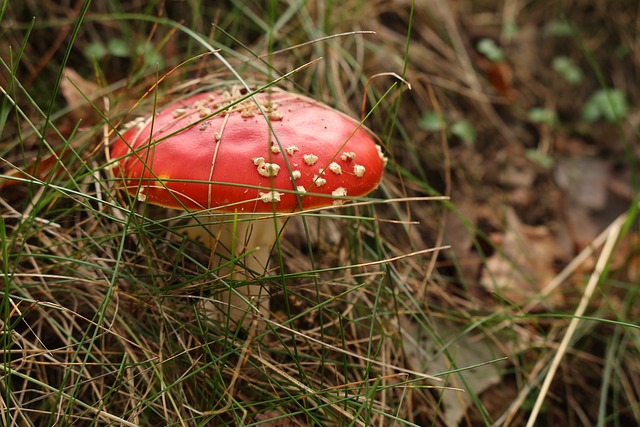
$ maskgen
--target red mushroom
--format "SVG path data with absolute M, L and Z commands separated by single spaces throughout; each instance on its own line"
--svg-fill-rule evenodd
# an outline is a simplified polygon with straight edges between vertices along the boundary
M 282 91 L 262 92 L 245 98 L 236 90 L 201 93 L 187 98 L 145 119 L 136 121 L 112 146 L 112 157 L 119 160 L 119 167 L 127 191 L 141 201 L 167 207 L 193 211 L 212 210 L 237 213 L 263 213 L 288 212 L 341 203 L 349 198 L 364 196 L 376 188 L 381 180 L 386 159 L 371 135 L 360 123 L 329 107 L 306 97 Z M 246 267 L 257 272 L 264 272 L 277 229 L 272 218 L 258 223 L 245 221 L 235 224 L 235 238 L 229 225 L 221 226 L 216 238 L 230 250 L 235 247 L 235 255 L 261 247 L 243 261 Z M 238 295 L 230 300 L 233 308 L 231 318 L 237 321 L 246 310 L 246 302 Z M 252 285 L 243 296 L 248 300 L 259 295 L 259 285 Z M 263 314 L 268 304 L 261 303 Z

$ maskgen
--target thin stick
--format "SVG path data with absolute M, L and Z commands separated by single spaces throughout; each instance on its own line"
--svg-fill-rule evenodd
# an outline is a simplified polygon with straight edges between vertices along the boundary
M 606 240 L 593 272 L 586 287 L 580 302 L 568 327 L 565 335 L 552 362 L 527 423 L 526 427 L 533 427 L 536 423 L 537 417 L 541 408 L 560 363 L 565 354 L 580 321 L 580 317 L 584 314 L 592 295 L 598 284 L 620 234 L 623 225 L 626 219 L 626 215 L 622 215 L 617 218 L 609 229 L 609 233 Z

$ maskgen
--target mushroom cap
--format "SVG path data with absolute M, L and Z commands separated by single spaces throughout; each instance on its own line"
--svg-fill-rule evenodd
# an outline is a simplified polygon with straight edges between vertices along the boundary
M 262 92 L 239 102 L 243 97 L 239 92 L 218 91 L 197 94 L 180 101 L 151 117 L 133 122 L 133 126 L 113 143 L 111 156 L 118 161 L 127 191 L 140 200 L 167 207 L 193 210 L 216 209 L 223 211 L 255 212 L 292 211 L 341 203 L 344 197 L 365 196 L 380 184 L 386 159 L 372 136 L 360 123 L 329 107 L 306 97 L 282 91 Z M 264 115 L 257 106 L 255 99 L 261 105 Z

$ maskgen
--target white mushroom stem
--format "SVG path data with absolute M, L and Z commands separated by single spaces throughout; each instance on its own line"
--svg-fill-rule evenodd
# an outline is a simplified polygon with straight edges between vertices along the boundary
M 258 318 L 258 329 L 264 329 L 266 323 L 259 317 L 269 317 L 269 296 L 266 290 L 255 280 L 267 272 L 271 249 L 275 241 L 277 230 L 282 228 L 281 220 L 270 217 L 266 214 L 255 214 L 251 215 L 223 215 L 217 223 L 209 225 L 206 243 L 212 250 L 211 266 L 216 269 L 217 276 L 232 286 L 239 283 L 244 283 L 232 290 L 224 290 L 213 296 L 215 302 L 207 304 L 206 310 L 218 321 L 223 322 L 229 319 L 234 329 L 237 324 L 249 329 L 253 320 Z

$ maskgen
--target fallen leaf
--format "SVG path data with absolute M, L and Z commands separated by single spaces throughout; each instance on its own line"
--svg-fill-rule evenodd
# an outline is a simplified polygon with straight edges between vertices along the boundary
M 506 227 L 504 232 L 496 239 L 498 248 L 493 255 L 488 258 L 481 276 L 480 283 L 485 289 L 498 295 L 516 304 L 521 304 L 525 303 L 538 294 L 544 287 L 556 274 L 554 266 L 556 259 L 565 255 L 558 252 L 559 247 L 556 237 L 544 226 L 530 226 L 522 223 L 517 216 L 513 209 L 508 208 L 506 216 Z M 563 295 L 559 293 L 554 293 L 546 297 L 546 301 L 555 306 L 562 305 L 564 301 Z
M 422 327 L 408 319 L 403 322 L 404 336 L 403 344 L 406 357 L 411 369 L 421 372 L 442 373 L 457 369 L 463 369 L 457 373 L 442 377 L 447 381 L 447 386 L 463 389 L 466 391 L 443 390 L 441 400 L 444 411 L 443 418 L 447 426 L 458 426 L 461 419 L 473 403 L 472 398 L 474 394 L 480 395 L 484 391 L 501 382 L 507 366 L 507 360 L 495 360 L 502 357 L 502 352 L 497 347 L 494 342 L 484 335 L 476 335 L 465 330 L 469 326 L 465 324 L 456 324 L 440 318 L 432 318 L 433 333 L 437 334 L 440 342 L 445 343 L 451 359 L 445 355 L 441 345 Z M 472 366 L 476 367 L 469 369 L 464 369 Z
M 584 207 L 595 210 L 601 210 L 607 205 L 607 186 L 609 181 L 610 169 L 609 165 L 606 161 L 593 157 L 581 156 L 558 159 L 554 173 L 555 179 L 558 186 L 565 190 L 572 200 Z
M 477 220 L 476 216 L 477 212 L 474 202 L 460 193 L 451 197 L 455 202 L 455 210 L 447 210 L 444 223 L 446 239 L 447 244 L 451 245 L 451 252 L 454 254 L 452 259 L 457 260 L 461 275 L 466 279 L 473 281 L 477 280 L 479 274 L 480 262 L 474 262 L 476 257 L 472 256 L 473 242 L 476 237 L 474 231 L 477 227 Z
M 287 417 L 283 418 L 281 413 L 275 410 L 268 410 L 263 413 L 259 414 L 255 417 L 257 424 L 263 427 L 294 427 L 298 425 L 291 417 Z
M 93 101 L 100 97 L 103 91 L 97 84 L 85 79 L 77 73 L 74 69 L 67 67 L 64 71 L 64 77 L 60 83 L 61 92 L 66 101 L 72 109 L 69 114 L 73 119 L 80 120 L 79 119 L 93 121 L 100 117 L 94 109 L 85 107 L 89 101 Z
M 495 63 L 490 63 L 485 70 L 489 81 L 508 101 L 513 101 L 517 98 L 516 93 L 513 87 L 513 80 L 511 66 L 505 62 L 497 62 Z

